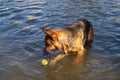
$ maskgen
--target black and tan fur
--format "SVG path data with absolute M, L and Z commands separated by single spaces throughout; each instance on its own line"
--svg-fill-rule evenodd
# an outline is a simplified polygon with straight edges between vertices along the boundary
M 63 28 L 57 29 L 50 29 L 42 28 L 42 29 L 45 34 L 45 43 L 44 54 L 50 54 L 54 53 L 55 50 L 63 50 L 65 55 L 67 55 L 67 54 L 75 52 L 81 55 L 82 54 L 83 56 L 84 52 L 84 46 L 87 45 L 91 45 L 91 44 L 93 40 L 93 28 L 91 23 L 85 19 L 80 19 L 78 20 L 71 25 L 68 26 Z

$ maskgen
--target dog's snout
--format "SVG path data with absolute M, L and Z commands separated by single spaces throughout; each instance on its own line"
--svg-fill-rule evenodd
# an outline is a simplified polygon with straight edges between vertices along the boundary
M 53 54 L 55 50 L 56 49 L 51 49 L 48 47 L 44 49 L 43 54 L 44 55 Z
M 47 55 L 45 51 L 43 51 L 43 55 L 46 56 Z

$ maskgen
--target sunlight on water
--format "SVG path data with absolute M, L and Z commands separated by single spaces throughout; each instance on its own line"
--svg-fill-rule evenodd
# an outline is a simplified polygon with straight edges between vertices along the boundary
M 120 80 L 119 74 L 120 72 L 120 60 L 119 62 L 120 56 L 120 26 L 120 1 L 118 0 L 0 0 L 0 80 L 66 80 Z M 44 58 L 46 58 L 49 62 L 54 56 L 43 57 L 43 49 L 45 45 L 44 42 L 44 34 L 41 30 L 40 28 L 42 27 L 53 28 L 61 28 L 70 24 L 80 18 L 85 18 L 89 20 L 92 24 L 94 28 L 95 38 L 94 36 L 94 41 L 92 45 L 92 47 L 88 47 L 86 50 L 87 51 L 85 56 L 81 58 L 80 59 L 78 63 L 76 63 L 77 59 L 76 60 L 76 55 L 70 55 L 57 62 L 54 66 L 43 66 L 40 64 L 40 60 Z

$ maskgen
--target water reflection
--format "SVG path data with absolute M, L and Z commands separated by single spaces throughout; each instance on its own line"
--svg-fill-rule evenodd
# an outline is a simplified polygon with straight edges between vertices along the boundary
M 78 57 L 79 56 L 75 54 L 66 56 L 66 57 L 61 60 L 60 60 L 53 65 L 49 65 L 46 70 L 46 76 L 48 79 L 49 80 L 58 79 L 56 80 L 67 79 L 79 79 L 77 78 L 83 79 L 87 79 L 86 75 L 87 76 L 92 70 L 92 66 L 93 67 L 90 63 L 89 65 L 89 61 L 90 51 L 91 47 L 86 47 L 86 51 L 87 50 L 85 55 Z
M 120 48 L 119 50 L 120 44 L 120 27 L 119 29 L 120 22 L 119 24 L 120 18 L 119 16 L 120 12 L 120 2 L 117 0 L 77 0 L 39 0 L 41 1 L 35 0 L 0 0 L 0 65 L 0 79 L 3 80 L 41 80 L 39 79 L 48 80 L 59 80 L 63 79 L 72 80 L 80 80 L 78 79 L 87 80 L 101 80 L 99 79 L 106 80 L 119 80 L 120 64 L 119 60 L 120 56 Z M 44 58 L 42 54 L 44 46 L 44 35 L 40 29 L 41 27 L 54 28 L 60 28 L 66 26 L 69 24 L 80 18 L 85 18 L 87 19 L 93 24 L 94 28 L 95 38 L 91 48 L 87 48 L 87 50 L 86 55 L 79 60 L 80 62 L 76 64 L 75 62 L 76 60 L 76 55 L 71 55 L 64 58 L 55 64 L 55 66 L 48 66 L 44 67 L 40 65 L 40 60 Z M 48 61 L 52 57 L 47 57 Z
M 64 59 L 57 63 L 56 62 L 56 66 L 50 66 L 47 68 L 46 77 L 49 79 L 47 80 L 58 79 L 58 80 L 65 79 L 76 79 L 80 77 L 82 79 L 84 79 L 86 76 L 91 70 L 91 68 L 87 69 L 89 68 L 85 68 L 85 65 L 90 66 L 86 64 L 87 62 L 87 56 L 82 57 L 78 60 L 80 61 L 79 62 L 75 62 L 78 61 L 77 57 L 76 59 L 77 56 L 73 55 L 71 55 L 64 58 Z

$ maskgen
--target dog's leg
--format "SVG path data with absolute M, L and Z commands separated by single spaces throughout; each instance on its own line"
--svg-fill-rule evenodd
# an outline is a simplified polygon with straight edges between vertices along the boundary
M 68 47 L 66 46 L 64 46 L 64 52 L 67 56 L 68 54 Z
M 78 54 L 76 59 L 76 63 L 79 63 L 83 57 L 85 52 L 85 50 L 83 46 L 80 46 L 82 47 L 78 50 Z
M 79 50 L 78 48 L 78 55 L 84 55 L 85 50 L 83 46 L 81 46 Z
M 67 55 L 63 53 L 58 55 L 50 61 L 50 65 L 54 65 L 56 62 L 60 60 L 66 56 Z

